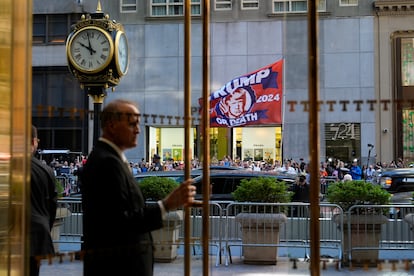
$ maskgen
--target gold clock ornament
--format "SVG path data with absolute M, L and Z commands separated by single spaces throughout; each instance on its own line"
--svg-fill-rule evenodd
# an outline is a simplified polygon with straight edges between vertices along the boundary
M 111 63 L 114 53 L 114 43 L 109 33 L 103 29 L 93 26 L 85 27 L 74 33 L 69 39 L 67 45 L 67 53 L 68 61 L 78 71 L 88 74 L 93 74 L 98 73 L 107 67 Z
M 127 73 L 129 61 L 129 53 L 127 37 L 123 31 L 119 31 L 116 33 L 115 40 L 115 62 L 117 71 L 119 75 L 119 76 L 123 76 Z

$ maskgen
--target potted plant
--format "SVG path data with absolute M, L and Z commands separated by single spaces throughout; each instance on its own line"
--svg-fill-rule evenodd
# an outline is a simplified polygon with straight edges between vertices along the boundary
M 152 234 L 154 242 L 154 259 L 158 262 L 170 262 L 176 259 L 178 246 L 177 242 L 179 238 L 179 231 L 183 218 L 183 210 L 169 211 L 163 221 L 164 227 L 158 230 L 152 231 Z M 157 201 L 164 198 L 174 189 L 180 184 L 173 179 L 165 177 L 151 176 L 143 179 L 139 184 L 141 190 L 145 199 L 148 201 Z
M 406 212 L 406 214 L 404 216 L 404 221 L 409 224 L 411 230 L 414 234 L 414 214 L 412 211 L 412 209 L 405 210 Z M 414 204 L 414 192 L 412 192 L 407 196 L 406 201 L 408 201 L 403 203 L 405 204 Z
M 51 230 L 51 236 L 53 241 L 55 242 L 54 245 L 55 252 L 59 252 L 59 244 L 61 229 L 62 226 L 66 217 L 70 217 L 71 215 L 71 211 L 67 208 L 65 206 L 61 207 L 59 203 L 57 208 L 55 220 L 53 224 L 53 226 Z M 64 191 L 64 187 L 61 181 L 62 180 L 56 179 L 55 181 L 55 185 L 57 194 L 57 198 L 60 199 L 64 197 L 65 195 Z
M 343 224 L 342 226 L 344 237 L 343 244 L 344 248 L 343 253 L 344 263 L 348 265 L 351 260 L 353 264 L 367 264 L 376 265 L 378 258 L 378 250 L 381 234 L 381 225 L 387 223 L 388 219 L 385 215 L 387 212 L 387 208 L 368 208 L 364 207 L 358 208 L 350 208 L 356 205 L 382 205 L 389 204 L 391 195 L 379 186 L 368 182 L 358 180 L 354 181 L 336 182 L 328 187 L 327 199 L 330 203 L 339 205 L 344 212 L 343 219 L 341 222 L 341 216 L 337 215 L 332 218 L 338 224 Z M 372 249 L 350 251 L 356 247 L 369 247 Z
M 276 264 L 278 253 L 277 247 L 271 246 L 263 246 L 263 244 L 279 244 L 279 226 L 287 221 L 286 215 L 282 212 L 268 212 L 263 205 L 263 209 L 256 208 L 254 213 L 242 212 L 236 215 L 235 219 L 241 226 L 243 244 L 248 245 L 243 247 L 243 262 L 249 264 Z M 258 178 L 243 179 L 237 189 L 232 193 L 235 201 L 242 202 L 269 203 L 285 203 L 290 202 L 292 193 L 288 191 L 288 188 L 284 181 L 280 181 L 274 178 L 268 177 L 256 177 Z M 251 246 L 251 244 L 261 244 L 257 246 Z
M 64 187 L 61 180 L 56 178 L 55 181 L 55 185 L 58 199 L 59 198 L 65 197 L 64 196 Z

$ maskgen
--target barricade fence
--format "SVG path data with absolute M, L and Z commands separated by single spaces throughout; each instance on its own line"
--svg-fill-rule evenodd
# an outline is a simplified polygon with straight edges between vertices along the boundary
M 216 265 L 221 264 L 223 255 L 225 265 L 230 265 L 235 255 L 245 262 L 262 262 L 251 257 L 263 256 L 263 252 L 270 251 L 275 258 L 265 260 L 264 263 L 276 263 L 278 257 L 286 257 L 292 260 L 309 260 L 310 256 L 310 203 L 261 203 L 217 202 L 211 201 L 209 205 L 209 252 L 216 257 Z M 319 207 L 320 243 L 321 260 L 334 260 L 340 268 L 342 261 L 349 263 L 374 263 L 382 261 L 412 261 L 414 257 L 414 205 L 354 205 L 348 212 L 344 212 L 338 205 L 321 203 Z M 56 252 L 61 253 L 65 251 L 80 251 L 82 242 L 82 202 L 80 198 L 66 198 L 58 200 L 57 219 L 52 234 Z M 153 232 L 155 252 L 167 254 L 167 247 L 176 251 L 170 255 L 159 255 L 156 261 L 172 261 L 176 255 L 182 254 L 184 239 L 184 227 L 182 212 L 169 212 L 164 223 L 164 232 Z M 191 207 L 190 212 L 190 241 L 194 256 L 202 253 L 203 207 Z M 154 201 L 146 204 L 156 204 Z
M 380 262 L 387 261 L 407 261 L 411 262 L 414 258 L 414 205 L 398 205 L 355 205 L 351 207 L 344 217 L 344 226 L 346 235 L 344 237 L 344 253 L 345 259 L 351 264 L 368 264 L 376 265 Z
M 284 256 L 294 260 L 299 259 L 306 260 L 310 258 L 310 203 L 235 203 L 228 204 L 226 211 L 225 239 L 225 264 L 228 265 L 232 262 L 233 247 L 239 247 L 238 253 L 240 258 L 243 258 L 245 263 L 277 263 L 277 256 Z M 342 258 L 342 237 L 343 233 L 340 228 L 334 223 L 332 217 L 337 216 L 340 220 L 344 214 L 339 206 L 331 204 L 320 204 L 320 214 L 319 218 L 320 230 L 320 242 L 321 254 L 326 259 L 336 260 L 339 266 Z M 264 252 L 269 252 L 269 258 L 263 258 Z
M 168 212 L 164 221 L 164 228 L 152 232 L 155 250 L 154 253 L 155 260 L 161 262 L 167 262 L 175 259 L 180 248 L 184 243 L 184 215 L 182 210 Z M 223 210 L 220 204 L 216 202 L 209 202 L 209 234 L 208 241 L 210 254 L 215 255 L 216 257 L 216 266 L 221 263 L 222 249 L 224 228 L 223 223 Z M 190 244 L 193 251 L 193 255 L 199 255 L 202 251 L 203 227 L 202 229 L 204 213 L 202 207 L 189 207 L 190 217 Z M 147 204 L 159 204 L 155 202 L 147 202 Z
M 81 198 L 76 198 L 66 197 L 58 200 L 56 219 L 54 225 L 52 229 L 52 237 L 55 247 L 55 252 L 61 252 L 60 246 L 61 248 L 64 243 L 65 251 L 79 251 L 81 246 L 83 233 L 82 214 L 83 214 L 82 207 L 82 203 Z

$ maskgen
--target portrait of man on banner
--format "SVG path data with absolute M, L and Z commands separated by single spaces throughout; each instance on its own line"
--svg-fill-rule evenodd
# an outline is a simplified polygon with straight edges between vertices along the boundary
M 283 89 L 282 85 L 283 75 L 283 59 L 272 64 L 245 75 L 239 77 L 232 80 L 218 90 L 210 94 L 210 127 L 233 127 L 262 125 L 272 125 L 282 123 L 282 103 Z

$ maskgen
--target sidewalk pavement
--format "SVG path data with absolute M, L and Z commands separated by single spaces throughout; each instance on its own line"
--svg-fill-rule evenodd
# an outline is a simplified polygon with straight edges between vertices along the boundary
M 209 269 L 209 275 L 218 276 L 228 276 L 232 275 L 243 276 L 282 275 L 310 275 L 309 262 L 298 261 L 296 270 L 293 267 L 293 262 L 283 258 L 279 259 L 277 265 L 251 265 L 243 264 L 242 260 L 238 258 L 234 258 L 233 263 L 228 266 L 222 264 L 218 266 L 214 266 L 214 259 L 211 259 Z M 397 263 L 394 271 L 392 263 L 384 263 L 381 271 L 375 267 L 363 269 L 359 268 L 350 269 L 345 267 L 338 270 L 335 263 L 331 262 L 326 264 L 325 270 L 321 264 L 320 275 L 324 275 L 328 276 L 335 275 L 347 275 L 360 274 L 372 276 L 383 275 L 396 275 L 401 276 L 410 275 L 414 275 L 414 265 L 411 263 L 408 271 L 405 270 L 405 264 L 401 263 Z M 77 260 L 71 261 L 67 258 L 63 258 L 62 263 L 60 263 L 58 258 L 54 258 L 50 266 L 45 259 L 42 263 L 40 270 L 40 276 L 82 276 L 83 263 Z M 154 276 L 180 276 L 184 275 L 184 267 L 183 256 L 179 256 L 177 259 L 170 263 L 155 263 Z M 199 255 L 191 258 L 191 275 L 202 275 L 202 261 Z

